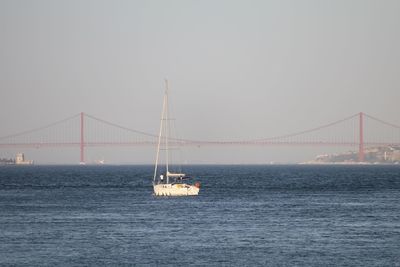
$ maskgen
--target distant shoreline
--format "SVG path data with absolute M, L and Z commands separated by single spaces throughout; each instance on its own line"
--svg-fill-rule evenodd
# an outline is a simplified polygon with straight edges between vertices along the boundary
M 344 162 L 334 162 L 330 163 L 326 162 L 322 163 L 316 162 L 302 162 L 298 163 L 276 163 L 272 164 L 252 163 L 242 163 L 238 164 L 234 163 L 200 163 L 186 164 L 181 166 L 400 166 L 400 164 L 396 163 L 380 163 L 356 162 L 352 163 Z M 40 164 L 25 165 L 11 164 L 0 164 L 0 168 L 5 167 L 12 167 L 21 168 L 55 166 L 53 167 L 61 166 L 59 167 L 67 166 L 85 168 L 97 167 L 101 168 L 105 167 L 132 166 L 148 166 L 153 167 L 154 165 L 150 163 L 134 163 L 130 164 L 126 163 L 117 164 L 119 163 L 111 164 L 88 164 L 84 165 L 76 164 L 50 163 L 44 163 Z

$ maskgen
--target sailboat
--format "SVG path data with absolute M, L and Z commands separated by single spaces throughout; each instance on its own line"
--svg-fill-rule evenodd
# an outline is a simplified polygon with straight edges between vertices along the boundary
M 168 92 L 168 82 L 169 81 L 165 80 L 165 86 L 166 86 L 163 100 L 163 104 L 158 141 L 156 157 L 153 180 L 153 187 L 155 196 L 193 196 L 199 194 L 200 187 L 200 183 L 196 181 L 193 185 L 188 183 L 189 177 L 185 174 L 181 172 L 175 172 L 170 170 L 169 161 L 170 157 L 169 152 L 169 123 Z M 162 149 L 165 151 L 165 172 L 162 172 L 160 166 L 159 162 L 160 154 L 160 149 Z

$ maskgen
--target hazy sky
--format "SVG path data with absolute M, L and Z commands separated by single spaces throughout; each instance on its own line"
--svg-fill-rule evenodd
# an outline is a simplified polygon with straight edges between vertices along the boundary
M 180 137 L 195 139 L 247 139 L 273 136 L 295 132 L 321 125 L 363 111 L 399 125 L 400 73 L 400 1 L 350 1 L 311 1 L 243 1 L 175 1 L 38 1 L 0 0 L 0 136 L 29 129 L 67 117 L 82 111 L 130 128 L 157 133 L 165 78 L 170 80 L 171 96 Z M 236 163 L 303 160 L 314 156 L 314 149 L 265 148 L 213 148 L 189 149 L 184 153 L 188 162 L 229 162 Z M 90 159 L 103 158 L 112 162 L 151 162 L 154 157 L 154 148 L 127 148 L 120 152 L 124 159 L 116 155 L 117 149 L 106 148 L 87 152 Z M 40 162 L 77 162 L 79 153 L 76 148 L 58 151 L 41 149 L 24 151 Z M 12 155 L 16 151 L 9 149 L 0 149 L 0 157 Z

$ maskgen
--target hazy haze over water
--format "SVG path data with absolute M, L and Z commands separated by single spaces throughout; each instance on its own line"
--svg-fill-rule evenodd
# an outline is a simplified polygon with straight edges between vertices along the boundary
M 9 1 L 1 0 L 0 5 L 0 136 L 26 130 L 64 118 L 82 111 L 127 127 L 157 133 L 163 90 L 163 80 L 166 76 L 171 82 L 172 101 L 180 137 L 195 139 L 246 139 L 275 136 L 299 131 L 317 126 L 363 111 L 399 125 L 400 71 L 400 30 L 400 1 Z M 186 149 L 185 156 L 188 162 L 249 163 L 276 161 L 295 161 L 308 159 L 318 153 L 333 150 L 329 148 L 318 149 L 266 147 L 262 148 L 218 148 Z M 155 153 L 152 148 L 100 149 L 88 149 L 88 159 L 104 158 L 110 162 L 152 162 Z M 40 162 L 78 162 L 78 149 L 50 150 L 25 150 L 30 157 Z M 0 149 L 0 157 L 13 156 L 16 151 L 11 149 Z M 349 148 L 335 149 L 341 151 Z

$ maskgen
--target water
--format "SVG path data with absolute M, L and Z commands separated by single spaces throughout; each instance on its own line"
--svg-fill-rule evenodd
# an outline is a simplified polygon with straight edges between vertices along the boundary
M 29 266 L 170 265 L 229 266 L 400 266 L 400 166 L 190 166 L 185 169 L 199 176 L 203 186 L 198 197 L 164 198 L 153 198 L 151 184 L 152 166 L 1 166 L 0 171 L 0 266 L 24 265 Z

